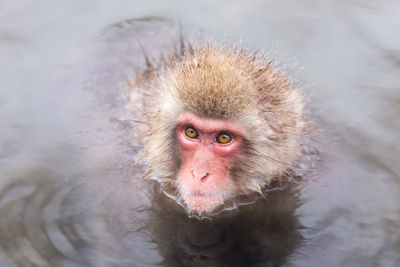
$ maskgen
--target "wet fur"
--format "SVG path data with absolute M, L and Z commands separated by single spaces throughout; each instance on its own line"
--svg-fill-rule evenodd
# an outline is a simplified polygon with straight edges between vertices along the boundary
M 154 66 L 146 59 L 147 69 L 137 78 L 130 101 L 143 103 L 139 109 L 143 110 L 143 119 L 145 123 L 143 130 L 144 160 L 148 165 L 151 173 L 160 179 L 165 186 L 180 194 L 179 186 L 175 181 L 181 162 L 178 152 L 175 131 L 176 118 L 183 112 L 189 111 L 201 117 L 227 120 L 243 127 L 246 132 L 246 138 L 242 149 L 230 171 L 230 176 L 234 183 L 234 188 L 230 189 L 237 194 L 262 193 L 262 189 L 270 183 L 296 171 L 298 161 L 302 153 L 302 142 L 307 124 L 304 118 L 305 108 L 301 88 L 297 87 L 265 56 L 242 49 L 208 42 L 199 45 L 195 48 L 187 47 L 173 51 L 167 59 Z M 139 89 L 145 99 L 138 99 Z

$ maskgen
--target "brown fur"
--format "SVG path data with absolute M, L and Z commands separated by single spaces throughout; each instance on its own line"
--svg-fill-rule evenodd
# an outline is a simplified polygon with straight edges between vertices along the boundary
M 210 42 L 193 49 L 186 49 L 181 56 L 175 54 L 161 64 L 158 71 L 146 72 L 147 78 L 142 85 L 148 92 L 143 108 L 145 112 L 144 117 L 149 126 L 146 130 L 144 143 L 145 159 L 154 175 L 160 178 L 165 185 L 179 192 L 175 179 L 180 167 L 180 159 L 176 147 L 175 128 L 176 120 L 179 114 L 189 111 L 201 117 L 228 120 L 246 129 L 246 136 L 243 148 L 239 154 L 233 168 L 230 171 L 230 177 L 234 180 L 237 194 L 247 194 L 251 192 L 259 192 L 274 179 L 278 179 L 295 168 L 296 162 L 301 153 L 301 140 L 305 128 L 303 99 L 300 88 L 294 86 L 267 58 L 243 49 L 239 50 L 228 46 L 220 46 Z

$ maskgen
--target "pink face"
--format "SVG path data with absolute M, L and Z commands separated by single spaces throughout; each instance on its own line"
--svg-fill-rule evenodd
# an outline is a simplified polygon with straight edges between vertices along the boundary
M 182 161 L 182 165 L 177 178 L 180 192 L 189 210 L 199 213 L 209 213 L 224 202 L 231 194 L 233 184 L 229 176 L 229 170 L 243 142 L 244 131 L 238 127 L 233 123 L 215 119 L 204 119 L 190 113 L 184 113 L 177 119 L 177 137 Z

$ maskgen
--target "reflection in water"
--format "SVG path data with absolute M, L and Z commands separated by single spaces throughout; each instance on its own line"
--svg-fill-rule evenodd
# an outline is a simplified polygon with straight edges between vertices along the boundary
M 156 189 L 150 210 L 150 219 L 148 224 L 153 240 L 163 257 L 162 266 L 279 266 L 286 262 L 287 258 L 301 242 L 300 225 L 295 214 L 296 209 L 299 203 L 294 190 L 277 191 L 269 194 L 266 200 L 262 199 L 253 205 L 243 206 L 236 210 L 223 213 L 212 219 L 189 219 L 185 210 L 177 206 L 175 202 L 166 197 Z

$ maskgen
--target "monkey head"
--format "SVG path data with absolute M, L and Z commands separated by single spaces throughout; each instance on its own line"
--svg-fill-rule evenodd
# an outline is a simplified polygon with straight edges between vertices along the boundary
M 278 179 L 294 167 L 297 159 L 301 153 L 301 138 L 305 128 L 303 98 L 299 89 L 264 57 L 248 51 L 208 43 L 187 51 L 180 57 L 165 65 L 153 79 L 145 107 L 145 114 L 150 126 L 146 135 L 144 146 L 145 153 L 152 175 L 157 176 L 164 186 L 170 188 L 190 213 L 205 214 L 212 214 L 219 208 L 241 196 L 256 192 L 262 194 L 262 189 L 274 179 Z

